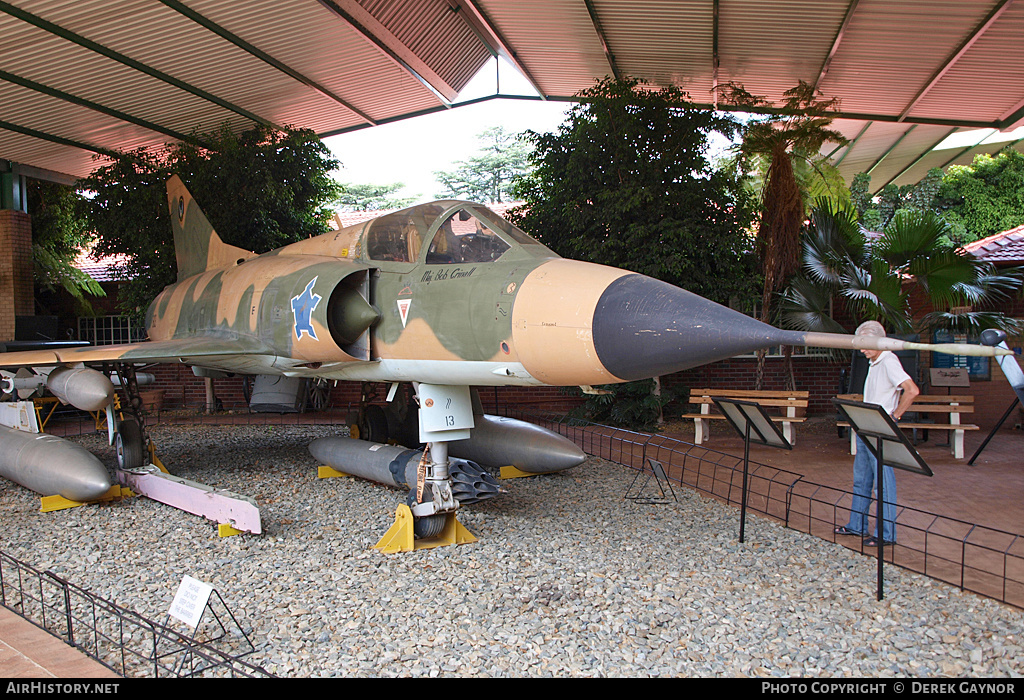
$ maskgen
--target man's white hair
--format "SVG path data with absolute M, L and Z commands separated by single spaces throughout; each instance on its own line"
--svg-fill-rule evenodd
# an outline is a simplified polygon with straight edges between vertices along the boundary
M 855 335 L 860 336 L 865 335 L 881 337 L 886 337 L 886 333 L 882 324 L 876 321 L 867 321 L 858 326 L 855 332 Z

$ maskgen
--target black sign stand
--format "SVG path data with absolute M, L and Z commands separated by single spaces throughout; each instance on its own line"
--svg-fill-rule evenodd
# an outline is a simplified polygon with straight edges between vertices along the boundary
M 779 429 L 758 403 L 733 399 L 713 398 L 714 402 L 730 424 L 744 439 L 744 463 L 742 483 L 741 514 L 739 541 L 744 543 L 749 465 L 750 442 L 790 450 L 794 447 L 783 435 Z
M 876 512 L 877 544 L 877 600 L 883 600 L 884 533 L 883 506 L 884 502 L 883 469 L 884 465 L 932 477 L 932 471 L 902 432 L 897 422 L 879 405 L 834 398 L 833 402 L 876 459 L 877 467 L 876 477 L 877 505 Z
M 665 489 L 667 485 L 673 501 L 677 501 L 674 491 L 661 462 L 647 457 L 647 462 L 651 470 L 642 484 L 633 493 L 633 487 L 642 475 L 646 473 L 645 468 L 638 471 L 626 492 L 625 498 L 635 503 L 650 504 L 664 504 L 669 502 Z M 652 477 L 654 479 L 660 492 L 660 496 L 642 496 Z

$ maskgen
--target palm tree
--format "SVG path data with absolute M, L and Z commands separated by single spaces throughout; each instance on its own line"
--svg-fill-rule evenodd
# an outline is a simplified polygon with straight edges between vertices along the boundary
M 741 163 L 766 158 L 768 163 L 762 190 L 762 214 L 758 232 L 758 250 L 762 265 L 764 279 L 760 319 L 768 324 L 772 321 L 773 297 L 798 270 L 800 263 L 800 233 L 805 217 L 803 197 L 794 169 L 794 158 L 812 163 L 826 141 L 844 145 L 847 141 L 842 134 L 829 128 L 832 120 L 828 113 L 838 107 L 838 97 L 823 101 L 813 86 L 801 80 L 798 86 L 786 91 L 780 113 L 749 121 L 738 149 Z M 765 97 L 753 95 L 734 82 L 724 86 L 724 100 L 747 110 L 756 111 L 773 107 Z M 764 351 L 758 353 L 756 388 L 761 389 L 764 367 Z M 787 364 L 790 351 L 787 347 Z
M 893 216 L 879 239 L 869 242 L 865 231 L 858 224 L 855 209 L 819 199 L 812 210 L 811 223 L 804 237 L 802 274 L 795 277 L 782 296 L 782 324 L 789 328 L 830 332 L 845 332 L 830 314 L 830 302 L 837 297 L 843 299 L 858 320 L 877 319 L 893 332 L 904 333 L 942 328 L 973 334 L 987 328 L 998 328 L 1012 334 L 1021 331 L 1021 324 L 1002 313 L 990 310 L 994 303 L 1008 297 L 1022 287 L 1021 269 L 998 271 L 990 264 L 979 261 L 948 241 L 949 225 L 933 212 L 901 210 Z M 909 300 L 912 287 L 921 288 L 932 308 L 915 329 Z

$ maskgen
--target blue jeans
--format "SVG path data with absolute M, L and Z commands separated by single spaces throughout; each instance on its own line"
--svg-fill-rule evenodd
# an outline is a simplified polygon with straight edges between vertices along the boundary
M 866 534 L 868 516 L 877 469 L 877 460 L 858 435 L 856 441 L 857 445 L 854 463 L 854 495 L 852 500 L 850 520 L 846 527 L 860 534 Z M 882 473 L 883 485 L 883 541 L 896 542 L 895 529 L 897 492 L 894 471 L 891 466 L 885 465 Z M 874 537 L 879 536 L 876 523 Z

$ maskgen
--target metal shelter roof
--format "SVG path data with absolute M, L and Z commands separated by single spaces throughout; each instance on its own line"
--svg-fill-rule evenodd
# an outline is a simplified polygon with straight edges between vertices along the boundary
M 981 128 L 1007 131 L 1024 124 L 1024 0 L 483 0 L 0 0 L 0 158 L 22 166 L 79 177 L 97 167 L 94 155 L 161 144 L 229 124 L 240 131 L 256 122 L 309 128 L 324 136 L 452 107 L 460 91 L 493 56 L 504 56 L 529 80 L 543 99 L 568 99 L 606 75 L 627 75 L 684 88 L 696 103 L 717 104 L 717 87 L 732 80 L 774 101 L 801 79 L 842 100 L 835 126 L 853 141 L 847 148 L 827 147 L 848 181 L 858 172 L 872 172 L 872 188 L 916 182 L 932 167 L 969 162 L 977 152 L 993 152 L 1006 143 L 931 150 L 953 133 Z

